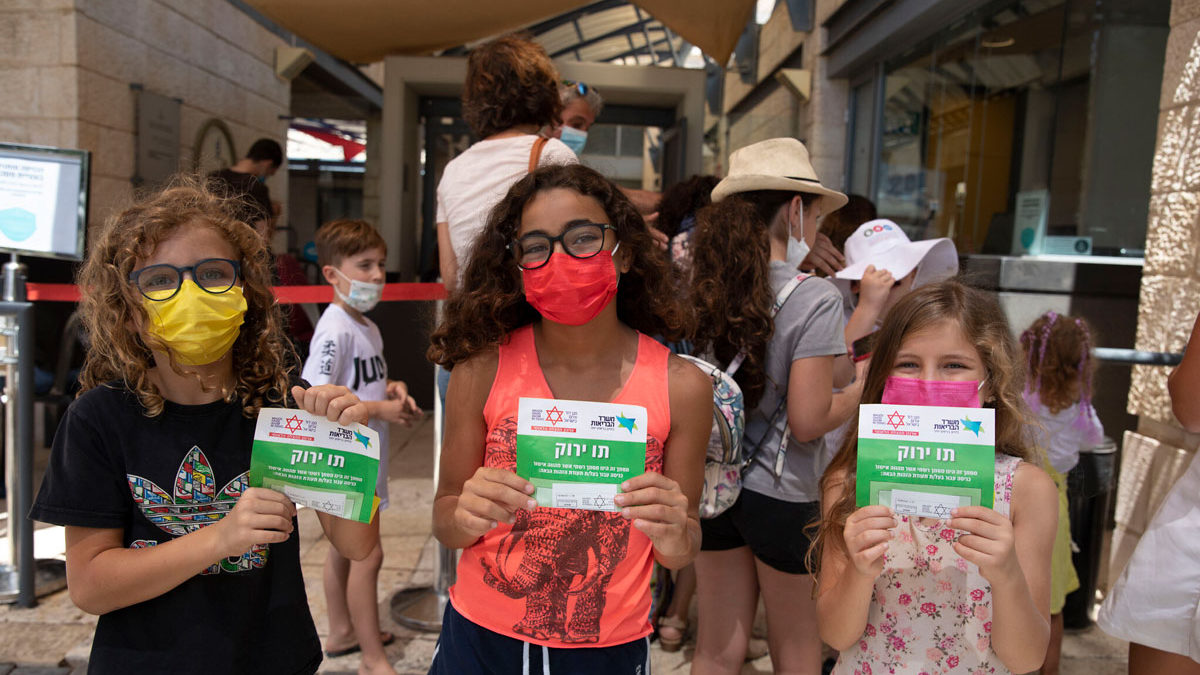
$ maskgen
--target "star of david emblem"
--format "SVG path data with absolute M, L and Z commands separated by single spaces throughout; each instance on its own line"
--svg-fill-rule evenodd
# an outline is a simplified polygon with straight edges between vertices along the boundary
M 951 508 L 943 504 L 939 504 L 931 507 L 932 512 L 939 517 L 944 518 L 950 515 Z
M 302 428 L 302 423 L 297 416 L 294 415 L 286 420 L 285 427 L 288 431 L 294 433 L 299 432 Z
M 558 410 L 556 406 L 546 411 L 546 419 L 553 425 L 563 421 L 563 411 Z
M 896 411 L 887 416 L 887 424 L 894 429 L 899 429 L 904 423 L 904 415 Z

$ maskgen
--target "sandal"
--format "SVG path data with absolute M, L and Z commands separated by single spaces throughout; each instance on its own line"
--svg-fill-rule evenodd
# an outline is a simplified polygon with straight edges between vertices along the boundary
M 326 658 L 334 658 L 350 655 L 361 651 L 361 647 L 358 643 L 345 648 L 325 651 Z M 382 645 L 386 647 L 394 642 L 396 636 L 390 632 L 385 631 L 381 631 L 380 635 Z
M 661 616 L 658 621 L 658 638 L 663 651 L 668 652 L 676 652 L 681 648 L 685 638 L 688 625 L 687 619 L 678 618 L 671 616 Z M 664 628 L 671 629 L 677 633 L 676 635 L 670 635 L 664 632 Z

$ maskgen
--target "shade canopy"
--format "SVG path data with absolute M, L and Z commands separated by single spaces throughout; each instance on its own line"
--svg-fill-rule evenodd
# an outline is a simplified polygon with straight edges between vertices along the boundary
M 425 55 L 527 27 L 561 14 L 594 4 L 577 0 L 436 0 L 282 0 L 246 0 L 248 4 L 281 26 L 330 54 L 354 63 L 367 63 L 380 60 L 389 55 Z M 697 46 L 719 64 L 726 63 L 756 4 L 756 0 L 635 0 L 635 4 L 688 42 Z

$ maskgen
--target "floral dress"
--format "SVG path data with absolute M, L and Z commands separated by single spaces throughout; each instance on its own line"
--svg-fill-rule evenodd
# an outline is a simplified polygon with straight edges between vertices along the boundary
M 977 566 L 959 556 L 951 546 L 964 532 L 950 528 L 946 521 L 903 517 L 893 534 L 882 573 L 876 580 L 867 624 L 857 646 L 842 652 L 833 672 L 838 675 L 869 675 L 892 674 L 931 675 L 958 673 L 973 675 L 1010 674 L 991 647 L 992 598 L 989 583 L 980 574 Z M 1021 459 L 1005 455 L 996 455 L 994 510 L 1009 516 L 1013 477 Z

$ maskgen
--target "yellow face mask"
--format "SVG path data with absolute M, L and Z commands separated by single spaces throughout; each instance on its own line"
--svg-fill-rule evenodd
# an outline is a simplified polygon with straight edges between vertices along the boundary
M 147 332 L 164 343 L 180 364 L 194 366 L 210 364 L 220 359 L 231 349 L 240 332 L 247 306 L 242 289 L 236 285 L 223 293 L 215 294 L 204 291 L 190 279 L 185 279 L 176 294 L 168 300 L 158 301 L 144 298 L 143 303 L 151 323 Z

